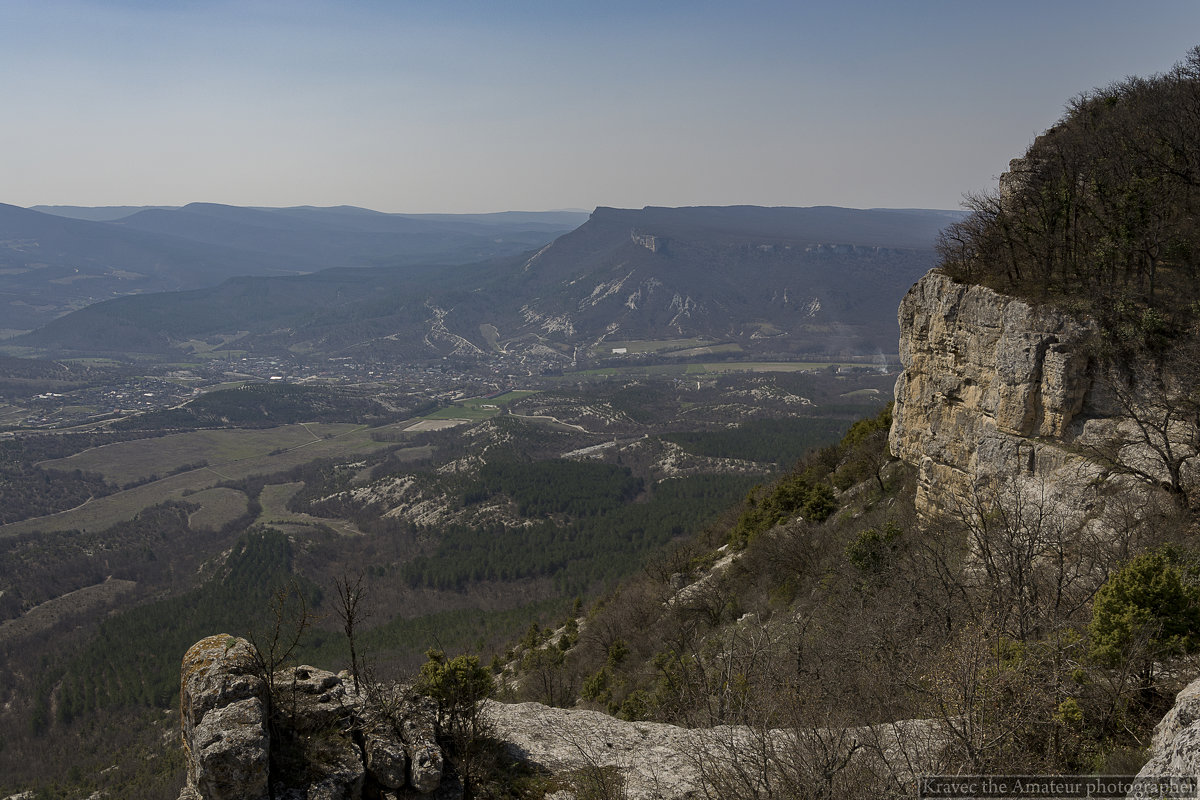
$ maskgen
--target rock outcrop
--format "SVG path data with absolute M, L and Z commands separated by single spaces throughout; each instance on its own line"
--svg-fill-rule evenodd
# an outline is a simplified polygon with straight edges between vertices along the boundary
M 432 702 L 397 687 L 373 687 L 372 693 L 358 693 L 345 676 L 303 665 L 274 673 L 272 693 L 252 645 L 242 639 L 223 634 L 204 638 L 187 651 L 181 669 L 181 722 L 187 765 L 187 783 L 179 800 L 254 800 L 268 797 L 269 780 L 277 796 L 329 800 L 358 800 L 364 796 L 397 798 L 433 793 L 442 783 L 443 757 L 434 735 Z
M 181 727 L 187 759 L 187 788 L 181 797 L 201 797 L 207 800 L 266 797 L 268 787 L 270 742 L 268 735 L 265 680 L 258 674 L 252 647 L 244 640 L 226 635 L 209 636 L 190 648 L 184 658 L 181 673 Z
M 897 382 L 890 442 L 893 453 L 919 470 L 917 508 L 926 517 L 941 511 L 972 507 L 975 490 L 983 483 L 1017 477 L 1035 477 L 1071 494 L 1096 476 L 1097 466 L 1068 445 L 1084 434 L 1084 421 L 1109 416 L 1093 386 L 1089 368 L 1088 344 L 1096 332 L 1060 311 L 1032 305 L 981 286 L 959 284 L 933 270 L 911 288 L 898 310 L 901 329 L 900 354 L 904 370 Z

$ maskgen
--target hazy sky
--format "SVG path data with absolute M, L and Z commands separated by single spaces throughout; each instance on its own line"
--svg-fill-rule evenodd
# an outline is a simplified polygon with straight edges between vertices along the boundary
M 207 201 L 244 205 L 355 204 L 386 211 L 451 212 L 700 204 L 819 205 L 956 208 L 964 192 L 985 189 L 1078 92 L 1133 74 L 1161 73 L 1200 41 L 1200 2 L 1063 1 L 711 2 L 368 0 L 233 0 L 0 0 L 0 201 L 15 204 L 143 205 Z

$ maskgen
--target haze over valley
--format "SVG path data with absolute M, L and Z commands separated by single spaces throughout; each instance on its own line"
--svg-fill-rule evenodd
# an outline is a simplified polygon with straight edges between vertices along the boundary
M 109 213 L 89 214 L 89 209 L 70 208 L 22 209 L 0 204 L 0 268 L 5 278 L 3 327 L 11 331 L 39 326 L 65 313 L 115 296 L 207 287 L 237 276 L 297 275 L 335 267 L 381 266 L 415 274 L 438 265 L 456 264 L 523 252 L 575 227 L 586 217 L 579 213 L 460 215 L 389 215 L 353 207 L 269 209 L 240 208 L 195 202 L 182 208 L 120 209 Z
M 382 675 L 412 670 L 433 638 L 447 648 L 493 649 L 568 605 L 612 588 L 659 548 L 722 517 L 753 485 L 781 472 L 810 448 L 836 441 L 856 418 L 876 413 L 889 399 L 897 365 L 894 307 L 907 287 L 931 266 L 936 232 L 962 215 L 947 211 L 727 207 L 408 217 L 351 209 L 256 209 L 194 205 L 177 209 L 14 211 L 7 216 L 11 318 L 46 322 L 0 342 L 0 447 L 4 452 L 4 511 L 0 523 L 0 647 L 24 697 L 7 713 L 37 741 L 61 724 L 72 730 L 122 708 L 145 708 L 124 753 L 136 752 L 156 723 L 154 708 L 172 694 L 179 651 L 210 628 L 258 616 L 265 592 L 289 574 L 314 592 L 351 573 L 363 575 L 372 595 L 371 660 Z M 146 652 L 133 693 L 94 682 L 132 651 Z M 306 645 L 307 659 L 338 658 L 328 619 Z M 222 596 L 218 577 L 231 569 L 276 576 L 239 582 L 237 598 Z M 66 761 L 82 765 L 112 750 L 85 737 Z M 144 788 L 177 779 L 166 761 L 154 778 L 128 778 Z M 36 679 L 36 665 L 53 651 L 62 665 Z M 347 265 L 280 276 L 270 270 L 323 264 Z M 121 295 L 106 299 L 79 294 L 82 285 Z M 239 263 L 265 271 L 227 277 Z
M 1070 780 L 1104 782 L 1112 796 L 1169 796 L 1200 768 L 1200 322 L 1200 7 L 1193 2 L 945 4 L 683 3 L 392 3 L 53 0 L 0 5 L 0 188 L 0 797 L 4 800 L 401 800 L 796 800 L 974 795 L 976 777 L 1051 797 Z

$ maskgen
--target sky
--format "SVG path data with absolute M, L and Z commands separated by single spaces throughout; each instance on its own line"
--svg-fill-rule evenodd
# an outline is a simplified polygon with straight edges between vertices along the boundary
M 350 204 L 391 212 L 469 213 L 616 206 L 755 205 L 958 208 L 965 193 L 985 190 L 1078 93 L 1126 77 L 1164 72 L 1200 42 L 1200 2 L 1069 0 L 826 2 L 559 0 L 532 2 L 433 0 L 231 0 L 0 0 L 0 202 L 18 205 L 180 205 L 195 201 L 265 206 Z

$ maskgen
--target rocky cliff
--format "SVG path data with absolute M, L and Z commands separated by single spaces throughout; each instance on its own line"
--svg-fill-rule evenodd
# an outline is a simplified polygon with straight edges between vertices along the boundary
M 1166 501 L 1161 509 L 1183 510 L 1200 480 L 1195 465 L 1200 450 L 1193 388 L 1188 388 L 1196 360 L 1187 353 L 1163 356 L 1151 369 L 1139 364 L 1114 365 L 1095 356 L 1100 331 L 1060 310 L 1034 304 L 976 285 L 958 283 L 934 270 L 912 286 L 899 307 L 903 372 L 897 382 L 890 444 L 893 454 L 918 469 L 917 510 L 927 522 L 950 515 L 971 524 L 1008 502 L 1035 503 L 1039 514 L 1047 510 L 1074 525 L 1074 539 L 1087 529 L 1098 536 L 1090 542 L 1112 543 L 1123 522 L 1136 530 L 1156 510 L 1155 501 Z M 1141 778 L 1195 774 L 1200 763 L 1200 680 L 1181 691 L 1173 707 L 1156 729 Z
M 897 381 L 890 444 L 893 454 L 918 469 L 917 509 L 925 518 L 976 509 L 1002 486 L 1031 490 L 1091 520 L 1099 520 L 1113 496 L 1136 497 L 1143 505 L 1170 494 L 1182 505 L 1200 482 L 1200 438 L 1195 391 L 1196 345 L 1182 343 L 1158 356 L 1156 364 L 1120 364 L 1093 357 L 1101 334 L 1095 324 L 1078 320 L 1062 310 L 1001 294 L 983 286 L 957 283 L 935 269 L 923 277 L 906 294 L 899 307 L 901 375 Z
M 1098 474 L 1100 468 L 1079 449 L 1080 440 L 1093 441 L 1099 434 L 1100 423 L 1111 416 L 1110 404 L 1103 402 L 1090 374 L 1088 350 L 1096 330 L 1053 308 L 1039 307 L 981 286 L 959 284 L 933 270 L 916 283 L 904 297 L 899 310 L 902 373 L 897 383 L 890 443 L 893 453 L 919 470 L 917 509 L 927 517 L 941 512 L 974 507 L 980 487 L 1016 478 L 1051 484 L 1061 496 L 1076 495 Z
M 1155 728 L 1150 747 L 1151 757 L 1139 772 L 1137 777 L 1147 779 L 1160 776 L 1179 775 L 1200 776 L 1200 680 L 1195 680 L 1179 692 L 1174 705 Z

